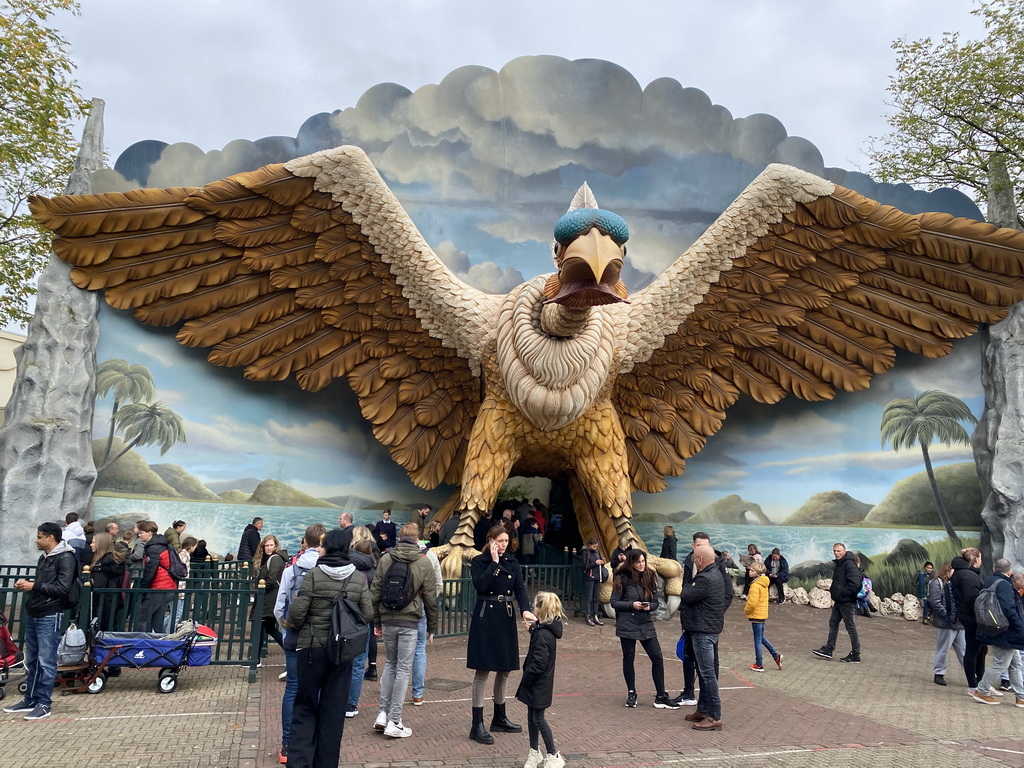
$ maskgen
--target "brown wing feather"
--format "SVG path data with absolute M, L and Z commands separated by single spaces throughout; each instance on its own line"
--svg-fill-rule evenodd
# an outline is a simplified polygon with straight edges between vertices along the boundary
M 314 179 L 294 176 L 282 165 L 272 165 L 193 189 L 145 189 L 132 192 L 32 200 L 32 212 L 42 224 L 58 233 L 54 248 L 59 256 L 73 265 L 73 281 L 82 288 L 106 290 L 106 300 L 115 307 L 135 310 L 135 317 L 146 324 L 170 325 L 187 320 L 176 336 L 185 346 L 212 347 L 207 358 L 216 365 L 244 366 L 246 379 L 279 380 L 292 376 L 308 391 L 320 390 L 338 376 L 347 375 L 376 434 L 417 484 L 430 487 L 460 478 L 466 443 L 480 399 L 480 387 L 466 360 L 426 333 L 389 267 L 353 216 L 327 193 L 314 189 Z M 394 216 L 394 208 L 389 206 L 378 214 Z
M 834 192 L 797 205 L 746 247 L 659 349 L 618 379 L 615 396 L 627 440 L 630 474 L 635 489 L 651 492 L 664 488 L 664 476 L 681 474 L 688 459 L 720 428 L 727 409 L 742 391 L 760 402 L 773 403 L 790 394 L 806 400 L 830 400 L 838 390 L 857 391 L 869 387 L 872 376 L 892 368 L 897 347 L 930 357 L 947 355 L 954 339 L 973 334 L 980 324 L 1000 321 L 1011 304 L 1024 298 L 1024 233 L 937 213 L 909 215 L 837 186 Z M 671 377 L 677 389 L 671 398 L 651 383 Z M 659 402 L 672 406 L 679 418 L 667 418 Z

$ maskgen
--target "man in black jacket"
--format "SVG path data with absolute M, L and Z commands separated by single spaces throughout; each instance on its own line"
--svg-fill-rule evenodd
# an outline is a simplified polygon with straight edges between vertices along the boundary
M 834 568 L 830 593 L 834 602 L 829 621 L 829 632 L 826 644 L 820 648 L 813 651 L 814 655 L 831 660 L 836 644 L 840 619 L 844 623 L 851 640 L 851 652 L 839 661 L 850 663 L 861 663 L 860 645 L 855 622 L 857 595 L 862 585 L 863 575 L 856 563 L 854 554 L 848 551 L 843 543 L 837 543 L 833 545 L 834 561 Z
M 261 517 L 255 517 L 252 522 L 244 530 L 240 542 L 236 558 L 238 562 L 251 561 L 259 548 L 260 536 L 261 529 L 263 528 L 264 522 Z
M 701 683 L 697 709 L 685 717 L 695 730 L 720 730 L 722 726 L 722 715 L 715 661 L 719 637 L 724 627 L 724 615 L 728 603 L 726 599 L 726 585 L 721 573 L 714 550 L 707 544 L 701 544 L 693 549 L 692 561 L 697 573 L 684 582 L 680 600 L 681 621 L 692 643 L 694 658 Z
M 4 708 L 5 713 L 25 713 L 24 720 L 38 720 L 51 716 L 52 693 L 57 673 L 57 652 L 60 635 L 61 618 L 78 576 L 78 559 L 75 550 L 62 540 L 61 527 L 55 523 L 45 522 L 37 528 L 36 546 L 43 553 L 39 558 L 35 580 L 19 579 L 14 583 L 17 589 L 28 593 L 23 607 L 27 616 L 24 621 L 25 635 L 24 661 L 27 674 L 25 697 L 22 701 Z
M 695 687 L 697 672 L 692 637 L 688 634 L 682 611 L 680 616 L 684 637 L 683 690 L 673 701 L 680 706 L 690 706 L 696 704 Z M 711 546 L 709 535 L 701 530 L 692 535 L 692 549 L 685 559 L 683 565 L 683 582 L 696 576 L 697 569 L 694 562 L 694 551 L 701 545 Z M 725 611 L 729 607 L 735 595 L 732 586 L 732 580 L 725 566 L 725 560 L 720 551 L 713 550 L 716 557 L 715 563 L 722 577 L 725 588 Z M 716 680 L 719 674 L 719 662 L 717 644 L 714 651 L 714 668 Z

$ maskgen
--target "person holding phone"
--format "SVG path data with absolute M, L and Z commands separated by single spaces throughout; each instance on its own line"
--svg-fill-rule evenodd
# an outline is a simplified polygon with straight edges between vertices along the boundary
M 494 713 L 490 726 L 491 731 L 519 733 L 523 727 L 508 720 L 505 710 L 505 690 L 509 672 L 519 669 L 519 656 L 516 612 L 512 606 L 513 599 L 528 627 L 536 620 L 525 587 L 521 567 L 509 551 L 509 535 L 503 524 L 497 524 L 487 532 L 483 553 L 471 560 L 471 575 L 477 598 L 471 619 L 467 651 L 467 668 L 475 670 L 472 691 L 472 710 L 473 722 L 469 738 L 483 744 L 493 744 L 494 738 L 483 725 L 483 707 L 488 677 L 494 672 L 493 696 Z
M 621 640 L 623 673 L 627 689 L 626 707 L 635 708 L 637 704 L 634 663 L 636 645 L 638 640 L 652 662 L 652 677 L 656 693 L 654 704 L 655 708 L 678 709 L 680 705 L 667 695 L 664 683 L 664 660 L 653 622 L 651 612 L 658 608 L 657 583 L 655 572 L 647 567 L 646 553 L 638 549 L 627 551 L 625 561 L 617 568 L 611 599 L 611 606 L 616 612 L 616 635 Z

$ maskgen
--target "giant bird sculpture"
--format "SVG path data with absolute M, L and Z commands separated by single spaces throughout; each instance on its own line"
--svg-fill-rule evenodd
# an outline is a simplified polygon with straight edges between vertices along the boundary
M 73 266 L 72 279 L 82 289 L 104 289 L 107 302 L 149 325 L 181 325 L 176 338 L 187 347 L 208 347 L 210 363 L 242 367 L 251 380 L 295 379 L 306 390 L 317 391 L 337 377 L 346 376 L 376 437 L 421 488 L 457 483 L 461 521 L 444 565 L 454 574 L 473 545 L 472 529 L 509 475 L 568 475 L 581 535 L 598 537 L 608 553 L 623 535 L 644 546 L 631 525 L 631 492 L 660 492 L 721 426 L 727 409 L 743 393 L 765 404 L 790 395 L 815 402 L 864 388 L 894 364 L 896 347 L 934 358 L 949 353 L 952 341 L 998 320 L 1024 295 L 1024 234 L 940 213 L 909 215 L 795 168 L 770 165 L 684 254 L 646 288 L 629 297 L 620 277 L 628 231 L 622 218 L 600 209 L 585 187 L 555 229 L 555 274 L 532 279 L 503 296 L 483 293 L 460 281 L 432 251 L 361 149 L 347 145 L 197 187 L 31 200 L 36 220 L 58 233 L 54 251 Z M 679 591 L 679 564 L 651 558 L 673 594 Z

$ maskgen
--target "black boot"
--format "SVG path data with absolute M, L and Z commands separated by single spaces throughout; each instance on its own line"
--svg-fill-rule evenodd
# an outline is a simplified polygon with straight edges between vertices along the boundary
M 494 714 L 490 726 L 492 731 L 511 733 L 522 733 L 522 726 L 511 722 L 506 718 L 505 704 L 494 704 Z
M 589 626 L 595 626 L 595 623 L 591 616 L 592 615 L 586 614 L 585 617 L 585 621 L 588 627 Z
M 485 729 L 483 722 L 483 707 L 472 707 L 473 722 L 469 738 L 481 744 L 494 744 L 494 737 Z
M 604 626 L 604 622 L 600 618 L 600 613 L 592 615 L 592 619 L 595 625 L 600 626 Z

